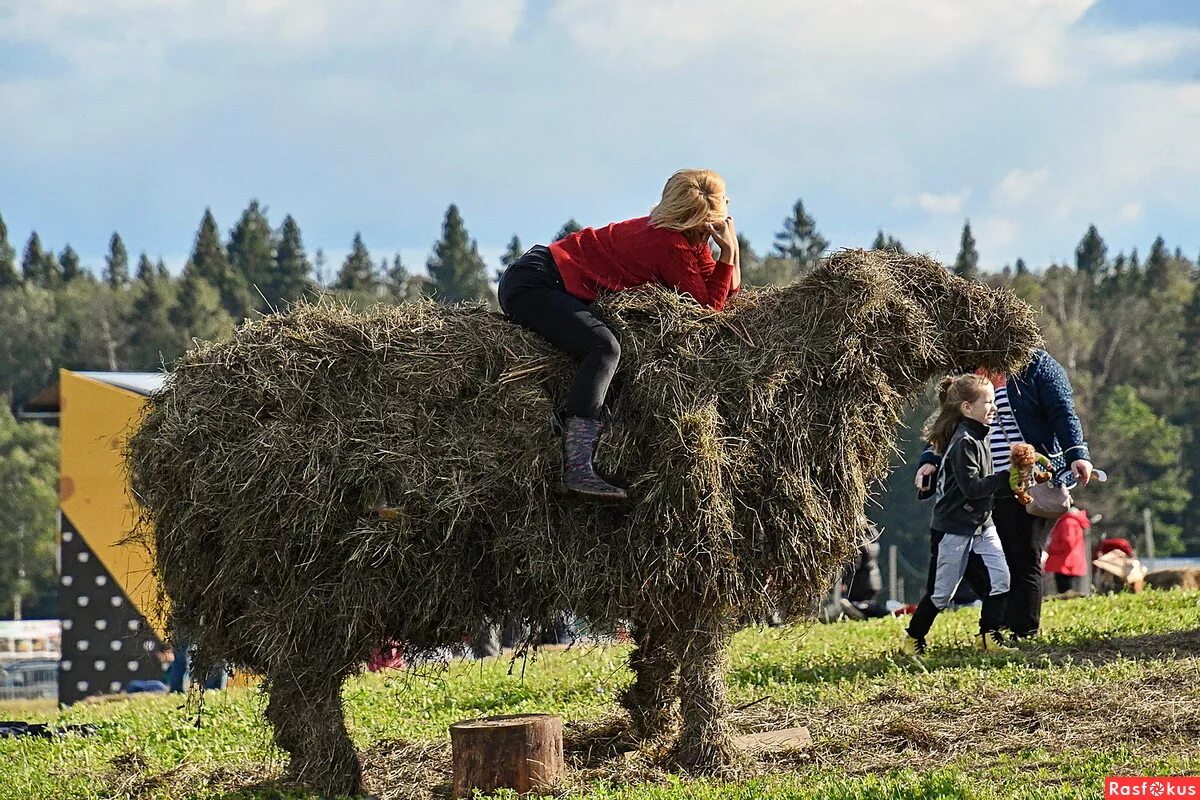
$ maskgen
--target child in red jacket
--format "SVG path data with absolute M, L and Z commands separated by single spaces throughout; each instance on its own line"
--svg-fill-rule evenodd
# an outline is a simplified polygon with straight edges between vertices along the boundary
M 1088 573 L 1088 562 L 1085 533 L 1091 526 L 1087 513 L 1083 510 L 1073 506 L 1070 510 L 1059 519 L 1052 531 L 1047 550 L 1047 557 L 1044 567 L 1045 571 L 1054 575 L 1057 592 L 1081 591 L 1081 579 Z

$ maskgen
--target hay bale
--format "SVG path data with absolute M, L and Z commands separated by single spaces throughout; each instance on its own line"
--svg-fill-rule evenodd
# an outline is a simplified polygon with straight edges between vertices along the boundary
M 562 452 L 548 421 L 566 395 L 575 367 L 539 337 L 482 308 L 414 304 L 359 313 L 322 304 L 244 324 L 229 341 L 201 344 L 182 357 L 130 444 L 133 482 L 173 621 L 198 643 L 198 670 L 217 657 L 266 676 L 272 722 L 297 774 L 327 792 L 358 789 L 340 713 L 339 686 L 382 642 L 404 641 L 410 658 L 469 637 L 484 621 L 547 621 L 567 607 L 600 628 L 631 618 L 659 640 L 637 642 L 654 657 L 635 660 L 655 673 L 628 696 L 661 723 L 677 684 L 685 723 L 676 751 L 681 763 L 708 769 L 736 759 L 724 718 L 723 649 L 735 619 L 775 607 L 806 608 L 822 593 L 833 571 L 854 551 L 869 483 L 885 474 L 901 409 L 929 379 L 961 364 L 1017 369 L 1040 342 L 1033 311 L 1013 295 L 956 279 L 930 258 L 844 250 L 792 287 L 742 292 L 720 315 L 655 286 L 609 296 L 595 306 L 617 332 L 624 356 L 609 395 L 613 421 L 596 454 L 600 468 L 630 488 L 629 503 L 605 507 L 556 492 Z M 319 697 L 324 719 L 313 734 L 313 712 L 293 697 Z M 371 510 L 381 503 L 401 509 L 397 519 L 381 520 Z
M 1194 567 L 1179 567 L 1181 568 L 1160 569 L 1148 573 L 1145 577 L 1146 584 L 1156 589 L 1163 590 L 1178 588 L 1185 590 L 1195 590 L 1200 589 L 1200 568 Z

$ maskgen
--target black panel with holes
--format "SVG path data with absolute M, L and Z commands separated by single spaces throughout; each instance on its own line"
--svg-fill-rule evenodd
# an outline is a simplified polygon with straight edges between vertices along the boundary
M 121 692 L 130 680 L 165 680 L 158 653 L 165 647 L 64 513 L 62 517 L 61 546 L 62 573 L 60 577 L 59 596 L 62 624 L 62 658 L 59 668 L 59 702 L 68 705 L 89 696 Z

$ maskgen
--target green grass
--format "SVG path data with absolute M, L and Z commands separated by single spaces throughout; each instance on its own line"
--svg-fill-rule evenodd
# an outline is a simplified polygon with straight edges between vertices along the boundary
M 968 610 L 945 614 L 934 624 L 930 653 L 919 661 L 894 653 L 900 626 L 892 620 L 745 631 L 735 638 L 729 682 L 735 704 L 757 701 L 755 722 L 808 725 L 816 742 L 809 754 L 764 765 L 761 778 L 725 784 L 607 766 L 577 774 L 577 790 L 598 798 L 721 798 L 1097 798 L 1105 774 L 1200 774 L 1200 594 L 1174 591 L 1046 603 L 1044 641 L 1012 657 L 982 657 L 969 648 L 978 613 Z M 201 727 L 179 697 L 146 696 L 77 705 L 61 712 L 29 705 L 16 710 L 28 720 L 99 724 L 98 736 L 55 741 L 0 740 L 0 799 L 146 797 L 254 798 L 311 796 L 276 784 L 283 762 L 261 717 L 264 700 L 253 688 L 206 694 Z M 405 786 L 404 776 L 420 774 L 409 755 L 420 741 L 445 741 L 448 724 L 472 716 L 552 710 L 573 722 L 599 719 L 613 712 L 615 696 L 629 680 L 622 646 L 544 653 L 524 670 L 503 660 L 455 664 L 446 673 L 365 675 L 350 682 L 345 694 L 354 740 L 367 759 L 367 785 L 384 797 L 429 796 L 439 765 Z M 0 704 L 0 718 L 14 713 Z

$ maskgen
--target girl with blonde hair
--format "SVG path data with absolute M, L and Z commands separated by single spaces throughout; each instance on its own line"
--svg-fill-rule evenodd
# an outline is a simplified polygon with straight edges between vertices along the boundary
M 722 177 L 710 169 L 677 170 L 666 182 L 660 202 L 645 216 L 579 231 L 547 246 L 535 246 L 509 266 L 501 278 L 498 290 L 500 307 L 512 319 L 533 330 L 580 362 L 566 405 L 563 486 L 598 500 L 624 500 L 627 493 L 597 476 L 592 461 L 595 445 L 603 429 L 602 414 L 606 394 L 620 358 L 620 346 L 613 332 L 588 308 L 600 295 L 655 283 L 691 296 L 700 305 L 720 311 L 741 283 L 737 237 Z M 708 240 L 716 242 L 720 256 L 714 260 Z
M 992 517 L 995 496 L 1012 493 L 1008 469 L 995 473 L 988 443 L 988 430 L 996 416 L 995 391 L 989 378 L 970 374 L 944 378 L 939 386 L 939 408 L 926 424 L 922 436 L 942 459 L 931 526 L 931 558 L 926 591 L 910 621 L 903 643 L 905 651 L 920 654 L 926 650 L 926 636 L 939 612 L 948 606 L 964 577 L 983 602 L 977 646 L 983 651 L 1012 650 L 1001 630 L 1005 620 L 1005 608 L 1011 577 Z

